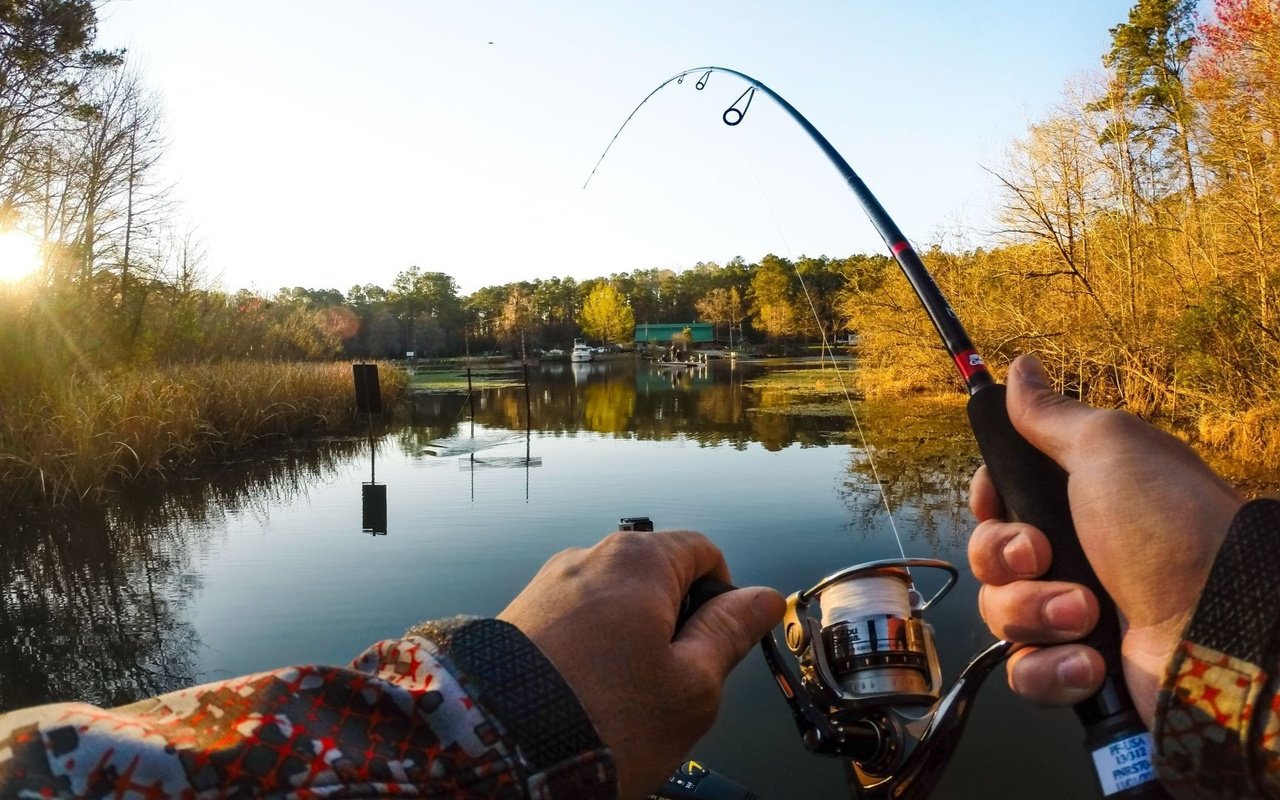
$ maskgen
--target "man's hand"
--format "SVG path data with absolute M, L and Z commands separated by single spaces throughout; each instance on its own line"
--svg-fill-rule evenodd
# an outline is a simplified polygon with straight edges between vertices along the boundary
M 706 575 L 729 583 L 730 577 L 721 553 L 706 537 L 688 530 L 652 533 L 617 532 L 590 549 L 570 549 L 553 556 L 499 618 L 516 625 L 549 658 L 575 692 L 602 739 L 613 752 L 623 798 L 640 798 L 661 784 L 714 721 L 723 682 L 734 666 L 780 621 L 786 604 L 776 591 L 761 587 L 737 589 L 714 598 L 699 609 L 673 639 L 679 604 L 695 579 Z
M 1007 402 L 1011 423 L 1031 444 L 1053 458 L 1069 474 L 1068 493 L 1074 523 L 1086 556 L 1122 617 L 1124 675 L 1138 711 L 1150 726 L 1163 672 L 1198 601 L 1216 553 L 1242 499 L 1183 443 L 1124 412 L 1094 409 L 1051 391 L 1038 361 L 1026 356 L 1015 361 L 1009 371 Z M 1105 669 L 1096 649 L 1068 643 L 1086 634 L 1097 623 L 1098 603 L 1090 591 L 1078 584 L 1032 581 L 1048 569 L 1052 556 L 1048 540 L 1036 527 L 1008 521 L 985 466 L 977 471 L 971 484 L 970 507 L 979 522 L 968 545 L 971 568 L 981 583 L 980 613 L 995 636 L 1049 646 L 1024 649 L 1009 659 L 1010 688 L 1027 699 L 1046 705 L 1068 705 L 1084 700 L 1099 689 Z

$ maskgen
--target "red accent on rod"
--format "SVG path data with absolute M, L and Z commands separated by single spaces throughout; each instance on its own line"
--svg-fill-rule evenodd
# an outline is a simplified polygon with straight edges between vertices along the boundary
M 907 241 L 903 240 L 892 245 L 891 250 L 896 255 L 910 248 L 910 245 Z
M 976 374 L 987 371 L 985 364 L 976 350 L 968 350 L 958 353 L 954 358 L 955 362 L 959 370 L 967 382 Z

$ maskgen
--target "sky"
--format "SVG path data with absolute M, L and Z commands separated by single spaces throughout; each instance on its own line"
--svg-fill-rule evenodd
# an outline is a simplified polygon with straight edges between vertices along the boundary
M 1099 70 L 1111 26 L 1126 19 L 1131 0 L 1072 0 L 1066 3 L 936 0 L 808 2 L 520 2 L 409 0 L 111 0 L 100 9 L 99 45 L 123 48 L 162 100 L 168 144 L 163 175 L 206 253 L 206 268 L 224 288 L 272 292 L 282 287 L 338 288 L 370 283 L 386 286 L 409 265 L 453 275 L 464 294 L 489 285 L 556 276 L 584 278 L 643 268 L 685 269 L 699 262 L 880 252 L 883 246 L 834 169 L 780 109 L 758 94 L 741 126 L 727 127 L 720 116 L 747 86 L 731 76 L 715 74 L 702 92 L 689 81 L 662 89 L 633 119 L 585 190 L 582 185 L 615 131 L 647 93 L 673 74 L 702 64 L 732 67 L 769 85 L 806 115 L 844 155 L 915 244 L 988 242 L 1000 198 L 988 169 L 1000 170 L 1009 144 L 1061 100 L 1066 84 Z

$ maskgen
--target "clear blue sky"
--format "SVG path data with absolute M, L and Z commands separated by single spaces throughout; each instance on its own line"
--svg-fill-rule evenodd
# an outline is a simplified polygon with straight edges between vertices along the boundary
M 977 2 L 649 2 L 645 3 L 334 0 L 113 0 L 102 9 L 101 45 L 126 47 L 164 100 L 170 144 L 166 169 L 186 216 L 206 244 L 209 267 L 228 288 L 385 286 L 408 265 L 450 273 L 467 293 L 486 285 L 555 275 L 585 277 L 645 267 L 685 268 L 701 261 L 879 251 L 880 243 L 838 177 L 798 129 L 761 96 L 739 128 L 724 127 L 719 115 L 746 87 L 717 75 L 704 92 L 673 85 L 654 98 L 629 127 L 587 190 L 580 187 L 616 127 L 647 92 L 676 71 L 706 63 L 732 67 L 768 83 L 810 118 L 858 170 L 909 236 L 921 244 L 963 233 L 974 244 L 992 224 L 995 188 L 982 167 L 1000 168 L 1007 144 L 1061 97 L 1065 83 L 1099 69 L 1111 26 L 1127 18 L 1129 0 L 1073 0 L 1067 3 Z

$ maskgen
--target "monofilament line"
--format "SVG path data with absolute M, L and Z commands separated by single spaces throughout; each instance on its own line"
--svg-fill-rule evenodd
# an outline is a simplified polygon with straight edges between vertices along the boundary
M 782 226 L 747 149 L 738 141 L 739 147 L 756 183 L 764 204 L 772 219 L 815 322 L 821 337 L 821 353 L 825 353 L 831 357 L 833 369 L 857 432 L 862 449 L 865 454 L 891 530 L 902 557 L 906 558 L 904 545 L 899 533 L 892 507 L 879 474 L 871 447 L 866 437 L 850 391 L 835 358 L 834 348 L 830 345 L 825 327 L 797 264 Z

